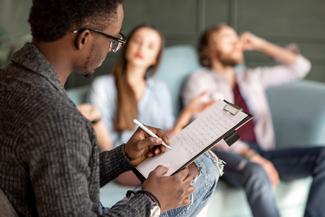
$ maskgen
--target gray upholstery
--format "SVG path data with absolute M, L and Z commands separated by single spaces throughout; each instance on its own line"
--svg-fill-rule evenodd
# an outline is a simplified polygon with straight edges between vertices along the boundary
M 18 215 L 12 206 L 7 197 L 1 189 L 0 190 L 0 217 L 18 217 Z

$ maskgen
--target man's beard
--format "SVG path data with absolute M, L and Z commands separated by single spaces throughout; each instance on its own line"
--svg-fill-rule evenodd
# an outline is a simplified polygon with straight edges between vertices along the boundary
M 82 76 L 88 79 L 92 78 L 94 74 L 95 73 L 89 73 L 85 72 L 81 74 L 84 75 Z
M 89 78 L 93 77 L 94 73 L 94 72 L 89 71 L 86 69 L 90 68 L 89 66 L 93 65 L 95 61 L 96 60 L 98 59 L 95 54 L 94 49 L 95 51 L 95 47 L 96 46 L 92 45 L 91 49 L 87 58 L 85 62 L 84 67 L 85 71 L 82 72 L 82 74 L 85 78 Z
M 238 59 L 233 58 L 222 55 L 218 50 L 216 53 L 216 57 L 223 66 L 232 67 L 233 67 L 241 63 L 242 61 Z

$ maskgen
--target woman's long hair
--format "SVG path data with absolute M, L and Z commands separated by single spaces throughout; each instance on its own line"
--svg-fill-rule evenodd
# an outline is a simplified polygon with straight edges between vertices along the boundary
M 118 60 L 113 72 L 115 78 L 115 82 L 117 94 L 117 98 L 116 117 L 114 121 L 114 127 L 116 131 L 121 132 L 125 130 L 132 130 L 134 127 L 133 123 L 133 119 L 137 118 L 138 114 L 138 103 L 135 94 L 127 80 L 127 61 L 126 54 L 128 47 L 128 42 L 122 49 L 121 54 Z M 164 40 L 163 36 L 159 30 L 151 25 L 147 25 L 143 24 L 136 27 L 132 30 L 128 36 L 128 41 L 130 41 L 136 32 L 142 28 L 147 28 L 151 29 L 155 31 L 160 35 L 161 41 L 161 46 L 157 56 L 157 60 L 155 64 L 148 67 L 146 74 L 146 78 L 151 75 L 155 72 L 159 64 L 163 49 L 164 45 Z

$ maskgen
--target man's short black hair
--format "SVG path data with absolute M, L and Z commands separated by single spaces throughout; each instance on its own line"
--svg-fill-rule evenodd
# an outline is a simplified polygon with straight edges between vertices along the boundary
M 32 36 L 37 40 L 47 42 L 54 41 L 64 36 L 69 31 L 86 27 L 100 29 L 104 28 L 104 24 L 116 17 L 116 10 L 119 4 L 121 4 L 123 0 L 33 0 L 33 4 L 31 10 L 29 18 L 29 22 L 31 26 Z

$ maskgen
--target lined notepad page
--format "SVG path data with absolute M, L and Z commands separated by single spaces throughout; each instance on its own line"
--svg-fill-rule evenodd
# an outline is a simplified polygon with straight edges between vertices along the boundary
M 247 114 L 240 111 L 234 115 L 224 111 L 224 107 L 228 104 L 223 101 L 219 101 L 215 105 L 203 112 L 190 124 L 179 133 L 171 139 L 169 144 L 172 148 L 172 150 L 168 150 L 163 154 L 153 158 L 147 159 L 138 166 L 137 169 L 146 179 L 150 172 L 155 169 L 159 164 L 169 168 L 167 175 L 171 175 L 175 172 L 190 160 L 230 130 L 235 126 L 239 124 L 243 119 L 247 117 Z

